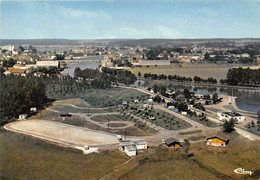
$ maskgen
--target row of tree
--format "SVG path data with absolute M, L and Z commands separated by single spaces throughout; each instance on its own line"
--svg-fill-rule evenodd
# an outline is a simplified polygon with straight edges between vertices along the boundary
M 200 77 L 196 76 L 192 79 L 191 77 L 188 77 L 176 75 L 168 75 L 168 76 L 164 74 L 158 74 L 160 75 L 149 73 L 145 73 L 144 76 L 145 79 L 160 80 L 167 80 L 167 79 L 171 81 L 186 82 L 190 82 L 194 81 L 196 83 L 204 82 L 205 83 L 217 83 L 217 80 L 211 77 L 210 77 L 206 79 L 204 79 Z M 141 75 L 140 71 L 138 74 L 139 78 Z
M 228 70 L 227 77 L 226 79 L 221 79 L 220 82 L 221 84 L 225 84 L 239 86 L 259 86 L 260 82 L 260 69 L 249 69 L 251 68 L 244 69 L 240 67 L 241 68 L 233 68 Z

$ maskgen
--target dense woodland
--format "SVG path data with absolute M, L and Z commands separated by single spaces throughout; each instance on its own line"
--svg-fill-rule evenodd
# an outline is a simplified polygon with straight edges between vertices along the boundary
M 0 124 L 4 123 L 11 119 L 17 118 L 18 115 L 29 111 L 31 107 L 38 107 L 42 105 L 43 103 L 47 101 L 46 91 L 45 90 L 45 86 L 43 82 L 40 78 L 36 77 L 27 77 L 15 76 L 13 75 L 7 76 L 0 74 L 0 90 L 1 88 L 0 95 L 0 115 L 1 119 L 0 120 Z
M 259 86 L 260 82 L 260 69 L 249 69 L 251 68 L 244 69 L 240 67 L 241 68 L 235 68 L 229 69 L 228 74 L 227 72 L 227 77 L 226 79 L 222 79 L 221 78 L 220 83 L 225 84 L 239 86 Z
M 128 85 L 132 84 L 137 80 L 136 76 L 129 71 L 125 70 L 118 70 L 104 67 L 100 70 L 102 71 L 91 69 L 87 69 L 81 70 L 80 68 L 76 68 L 74 74 L 75 77 L 77 78 L 81 78 L 84 80 L 89 80 L 93 81 L 106 83 L 107 81 L 107 84 L 117 84 L 119 83 Z

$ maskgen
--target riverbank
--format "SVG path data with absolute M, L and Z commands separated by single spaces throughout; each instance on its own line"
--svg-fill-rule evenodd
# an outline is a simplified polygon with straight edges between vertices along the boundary
M 210 83 L 206 83 L 200 82 L 201 83 L 187 82 L 181 82 L 166 80 L 160 79 L 162 80 L 156 80 L 146 79 L 142 77 L 143 78 L 138 78 L 138 80 L 145 81 L 159 81 L 161 82 L 174 84 L 181 85 L 187 85 L 200 86 L 209 87 L 224 88 L 242 89 L 255 90 L 260 90 L 260 87 L 255 87 L 239 86 L 233 86 L 225 84 L 220 84 L 218 83 L 214 84 Z

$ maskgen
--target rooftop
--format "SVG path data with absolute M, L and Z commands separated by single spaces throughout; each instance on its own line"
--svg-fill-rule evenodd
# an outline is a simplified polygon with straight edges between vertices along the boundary
M 225 141 L 228 141 L 230 139 L 229 136 L 219 131 L 220 132 L 214 133 L 212 134 L 207 137 L 207 139 L 210 139 L 216 137 Z

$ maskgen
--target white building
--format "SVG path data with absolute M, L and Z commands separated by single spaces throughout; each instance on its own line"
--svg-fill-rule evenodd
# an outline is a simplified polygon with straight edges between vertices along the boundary
M 137 142 L 125 141 L 121 141 L 118 146 L 120 148 L 118 149 L 124 152 L 129 156 L 136 156 L 137 152 L 137 151 L 141 151 L 147 149 L 147 143 L 145 142 Z
M 57 67 L 58 69 L 59 65 L 59 61 L 37 61 L 36 64 L 37 66 L 48 67 L 50 66 Z
M 23 120 L 27 118 L 27 114 L 20 114 L 19 116 L 19 120 Z
M 0 48 L 1 50 L 14 51 L 14 45 L 7 45 L 3 46 L 0 46 Z
M 244 53 L 240 55 L 242 56 L 240 57 L 246 58 L 250 58 L 250 55 L 248 53 Z
M 35 107 L 31 107 L 30 110 L 32 112 L 37 112 L 37 108 Z
M 147 149 L 147 143 L 145 142 L 136 142 L 135 145 L 137 150 L 143 150 Z
M 238 122 L 246 121 L 245 120 L 245 116 L 242 115 L 238 113 L 234 112 L 218 112 L 217 114 L 219 118 L 220 121 L 226 121 L 224 120 L 230 121 L 232 118 Z
M 175 109 L 175 106 L 168 106 L 168 109 Z
M 187 115 L 187 112 L 185 111 L 181 111 L 181 115 Z
M 136 156 L 136 148 L 133 146 L 126 146 L 125 149 L 125 153 L 129 156 Z

